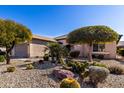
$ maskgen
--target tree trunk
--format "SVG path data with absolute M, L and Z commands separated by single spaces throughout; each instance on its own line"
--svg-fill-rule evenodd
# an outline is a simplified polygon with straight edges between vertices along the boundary
M 91 44 L 93 43 L 89 44 L 89 52 L 88 56 L 89 62 L 92 62 L 93 61 L 92 56 L 92 52 L 93 44 Z
M 10 53 L 13 48 L 15 44 L 14 40 L 12 43 L 12 46 L 10 47 L 6 47 L 6 64 L 10 64 Z
M 6 64 L 10 64 L 10 57 L 8 53 L 6 55 Z

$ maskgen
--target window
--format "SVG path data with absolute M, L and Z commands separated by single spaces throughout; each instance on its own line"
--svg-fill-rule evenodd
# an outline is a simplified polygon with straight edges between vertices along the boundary
M 96 52 L 103 52 L 105 48 L 105 44 L 93 44 L 93 51 Z

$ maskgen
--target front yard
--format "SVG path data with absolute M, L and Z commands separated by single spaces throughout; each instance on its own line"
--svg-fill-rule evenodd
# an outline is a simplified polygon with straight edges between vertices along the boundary
M 0 63 L 0 87 L 3 88 L 11 88 L 9 87 L 18 88 L 49 88 L 59 88 L 60 86 L 60 82 L 53 74 L 52 76 L 52 72 L 54 69 L 61 68 L 61 66 L 56 66 L 53 64 L 49 62 L 45 62 L 44 64 L 38 64 L 36 61 L 35 65 L 35 69 L 27 70 L 26 69 L 26 64 L 33 63 L 31 62 L 27 62 L 20 60 L 11 60 L 13 61 L 12 64 L 10 64 L 16 67 L 16 71 L 14 72 L 8 73 L 10 72 L 6 72 L 7 67 L 10 66 L 10 65 L 6 65 L 5 63 Z M 104 83 L 98 84 L 98 87 L 105 88 L 124 88 L 124 75 L 119 75 L 109 74 L 109 75 Z M 113 60 L 103 60 L 102 63 L 108 65 L 121 65 L 123 68 L 124 66 L 123 62 L 121 62 Z M 94 87 L 88 83 L 86 79 L 82 84 L 82 88 L 87 88 Z
M 29 87 L 30 88 L 44 88 L 55 87 L 59 87 L 59 84 L 52 79 L 53 78 L 50 74 L 55 67 L 50 64 L 44 64 L 44 66 L 41 66 L 37 68 L 35 66 L 35 69 L 27 70 L 26 69 L 26 64 L 32 63 L 32 62 L 16 61 L 17 62 L 13 62 L 12 65 L 15 66 L 16 66 L 16 71 L 9 73 L 11 72 L 6 72 L 6 70 L 9 65 L 4 64 L 0 64 L 1 65 L 0 68 L 0 87 L 3 87 L 1 88 L 5 87 L 10 88 L 10 87 L 17 88 L 21 88 L 19 87 L 25 88 Z

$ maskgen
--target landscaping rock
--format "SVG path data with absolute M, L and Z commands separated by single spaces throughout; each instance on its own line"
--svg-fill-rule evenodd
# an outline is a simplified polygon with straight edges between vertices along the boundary
M 54 72 L 53 73 L 55 76 L 56 77 L 59 79 L 69 78 L 73 78 L 74 76 L 74 74 L 70 71 L 68 70 L 56 69 L 52 71 Z

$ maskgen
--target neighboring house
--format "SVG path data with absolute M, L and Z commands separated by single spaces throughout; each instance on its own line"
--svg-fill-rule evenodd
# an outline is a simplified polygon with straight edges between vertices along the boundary
M 119 48 L 124 48 L 124 41 L 119 41 L 118 45 L 116 46 Z
M 52 38 L 45 37 L 36 35 L 33 35 L 32 40 L 30 43 L 26 43 L 15 45 L 15 46 L 12 51 L 11 54 L 12 57 L 19 58 L 25 58 L 38 57 L 42 57 L 44 54 L 45 49 L 47 48 L 46 44 L 49 42 L 55 42 L 57 41 Z
M 93 49 L 91 50 L 93 50 L 92 54 L 95 55 L 102 55 L 105 57 L 103 58 L 111 59 L 115 59 L 116 57 L 116 41 L 113 42 L 104 44 L 95 44 L 93 45 Z M 87 44 L 77 45 L 73 44 L 75 45 L 71 45 L 72 47 L 71 46 L 71 51 L 75 50 L 79 50 L 80 51 L 80 55 L 78 56 L 83 57 L 87 57 L 89 49 L 88 45 Z M 56 40 L 64 45 L 68 45 L 68 43 L 66 39 L 67 37 L 67 35 L 62 35 L 64 36 L 60 36 L 55 38 Z

